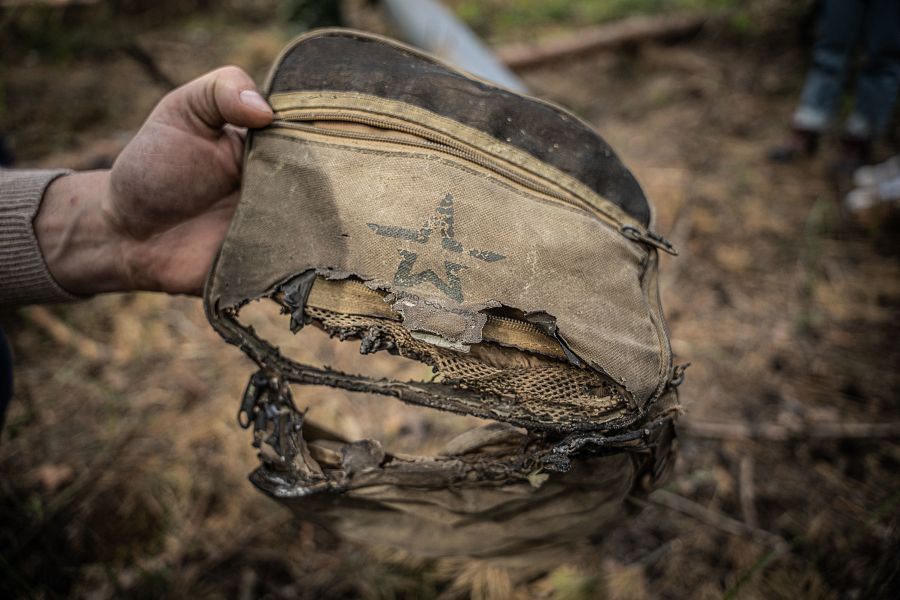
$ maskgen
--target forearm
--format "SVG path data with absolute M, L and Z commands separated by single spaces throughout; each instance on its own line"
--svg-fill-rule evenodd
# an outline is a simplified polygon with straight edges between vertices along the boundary
M 44 195 L 39 212 L 34 220 L 34 230 L 47 267 L 57 283 L 70 293 L 81 296 L 132 289 L 124 259 L 123 243 L 104 211 L 104 198 L 109 192 L 109 171 L 94 171 L 70 174 L 54 180 L 48 187 Z

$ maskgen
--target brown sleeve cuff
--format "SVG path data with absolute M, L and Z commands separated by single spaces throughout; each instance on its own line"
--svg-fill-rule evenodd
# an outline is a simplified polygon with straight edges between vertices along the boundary
M 80 298 L 65 291 L 52 277 L 43 258 L 33 227 L 33 220 L 38 212 L 45 189 L 56 178 L 71 172 L 66 170 L 18 170 L 0 169 L 0 306 L 71 301 Z

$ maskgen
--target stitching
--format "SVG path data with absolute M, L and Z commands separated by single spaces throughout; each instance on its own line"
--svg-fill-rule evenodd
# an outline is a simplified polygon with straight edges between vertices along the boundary
M 514 162 L 524 160 L 540 163 L 542 169 L 550 169 L 555 172 L 555 177 L 566 179 L 566 185 L 580 190 L 579 193 L 593 199 L 588 202 L 598 202 L 602 205 L 607 205 L 603 210 L 611 212 L 617 219 L 638 222 L 637 218 L 633 217 L 622 207 L 605 197 L 577 178 L 546 162 L 518 147 L 512 147 L 508 144 L 486 132 L 461 123 L 449 117 L 437 114 L 419 106 L 360 92 L 318 92 L 296 91 L 273 94 L 272 98 L 277 103 L 280 98 L 284 98 L 286 102 L 299 95 L 299 100 L 288 106 L 278 109 L 282 111 L 299 110 L 319 107 L 311 106 L 306 101 L 326 100 L 324 107 L 333 110 L 347 109 L 356 111 L 371 112 L 395 119 L 409 120 L 407 116 L 395 114 L 400 104 L 404 107 L 405 113 L 418 117 L 418 122 L 429 120 L 440 125 L 444 133 L 458 137 L 463 132 L 476 138 L 477 143 L 498 147 L 498 153 L 506 159 Z M 346 106 L 347 99 L 353 99 L 360 106 Z M 582 122 L 586 130 L 599 138 L 599 135 Z M 581 122 L 577 117 L 571 116 L 571 122 Z
M 270 131 L 259 131 L 254 135 L 264 137 L 275 137 L 285 140 L 327 147 L 335 149 L 379 156 L 398 156 L 428 160 L 434 160 L 482 179 L 488 180 L 525 198 L 560 210 L 564 210 L 590 220 L 608 229 L 614 233 L 619 234 L 618 230 L 603 220 L 579 208 L 564 206 L 558 203 L 541 198 L 511 185 L 494 176 L 476 171 L 457 161 L 463 160 L 454 157 L 450 158 L 426 154 L 424 149 L 420 152 L 367 149 L 353 146 L 285 135 Z M 440 150 L 429 150 L 426 152 L 440 153 Z M 370 142 L 373 143 L 394 143 L 387 140 L 383 142 Z M 631 248 L 627 243 L 624 247 Z

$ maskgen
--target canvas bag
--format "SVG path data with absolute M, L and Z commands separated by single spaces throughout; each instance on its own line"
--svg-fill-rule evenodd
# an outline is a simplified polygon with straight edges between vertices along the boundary
M 263 463 L 250 479 L 265 492 L 351 536 L 395 544 L 429 556 L 501 554 L 598 532 L 619 516 L 626 494 L 651 488 L 669 463 L 680 370 L 674 368 L 657 286 L 658 249 L 673 248 L 650 230 L 651 208 L 632 175 L 591 127 L 561 108 L 498 87 L 461 72 L 424 53 L 380 36 L 342 29 L 312 31 L 291 43 L 277 59 L 265 88 L 276 116 L 272 125 L 248 136 L 241 199 L 206 286 L 204 300 L 210 323 L 228 341 L 241 347 L 259 366 L 243 397 L 239 419 L 253 429 Z M 314 426 L 295 405 L 289 383 L 321 385 L 392 396 L 412 404 L 490 419 L 493 423 L 464 434 L 435 458 L 387 455 L 377 440 L 349 441 Z M 418 360 L 435 369 L 435 382 L 406 382 L 371 378 L 295 363 L 239 320 L 241 306 L 261 298 L 279 302 L 296 333 L 312 325 L 344 340 L 358 340 L 362 354 L 383 351 Z M 491 528 L 490 541 L 475 533 Z

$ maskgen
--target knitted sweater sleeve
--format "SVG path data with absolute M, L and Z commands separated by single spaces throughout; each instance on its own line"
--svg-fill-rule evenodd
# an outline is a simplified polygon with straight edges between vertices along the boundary
M 18 170 L 0 169 L 0 306 L 11 306 L 24 304 L 69 301 L 79 299 L 59 286 L 50 273 L 42 255 L 34 232 L 33 221 L 38 212 L 45 189 L 56 178 L 69 172 L 65 170 Z

